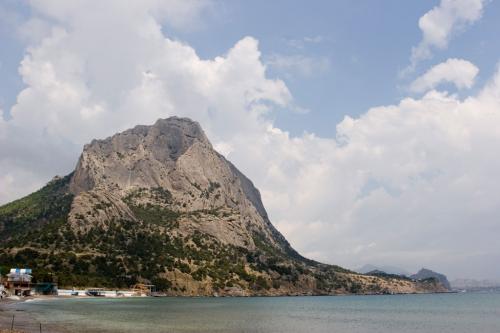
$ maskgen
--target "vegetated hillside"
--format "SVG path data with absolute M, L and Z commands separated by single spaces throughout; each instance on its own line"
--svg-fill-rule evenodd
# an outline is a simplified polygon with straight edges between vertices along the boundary
M 435 280 L 415 281 L 393 277 L 367 276 L 354 273 L 337 266 L 323 264 L 304 258 L 296 252 L 270 222 L 257 189 L 236 167 L 215 151 L 197 123 L 185 118 L 174 117 L 157 121 L 153 126 L 139 126 L 103 140 L 95 140 L 85 147 L 74 172 L 63 178 L 55 178 L 39 191 L 0 208 L 0 265 L 8 266 L 32 267 L 37 281 L 56 280 L 60 286 L 97 286 L 123 288 L 138 282 L 152 283 L 170 295 L 280 295 L 370 293 L 399 293 L 443 291 L 443 286 Z

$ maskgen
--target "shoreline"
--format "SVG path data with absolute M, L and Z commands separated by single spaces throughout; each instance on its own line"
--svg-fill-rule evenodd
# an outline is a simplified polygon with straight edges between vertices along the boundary
M 180 294 L 164 295 L 140 295 L 128 296 L 130 295 L 111 296 L 110 294 L 99 296 L 80 295 L 76 296 L 64 295 L 34 295 L 22 297 L 16 296 L 4 297 L 0 302 L 0 306 L 5 305 L 10 305 L 33 301 L 46 300 L 80 299 L 132 299 L 155 298 L 271 298 L 294 297 L 322 297 L 351 296 L 387 296 L 410 295 L 448 294 L 454 294 L 461 293 L 464 291 L 452 290 L 444 291 L 397 293 L 343 293 L 321 294 L 300 293 L 292 294 L 262 294 L 246 295 L 232 294 L 210 295 L 184 295 Z
M 30 299 L 23 299 L 17 300 L 5 299 L 0 302 L 0 333 L 38 333 L 42 332 L 59 333 L 70 333 L 62 327 L 61 327 L 52 323 L 38 320 L 34 314 L 29 311 L 18 309 L 16 305 L 27 301 Z
M 27 303 L 43 301 L 60 301 L 72 299 L 75 300 L 101 299 L 111 300 L 112 299 L 121 299 L 125 300 L 151 298 L 153 297 L 102 297 L 82 296 L 78 297 L 64 296 L 33 296 L 29 297 L 16 299 L 5 299 L 0 302 L 0 333 L 11 333 L 10 329 L 14 315 L 14 324 L 12 333 L 40 333 L 40 323 L 42 327 L 42 332 L 63 333 L 72 332 L 63 323 L 51 321 L 49 316 L 45 321 L 39 312 L 17 306 L 23 303 Z M 329 295 L 332 296 L 384 296 L 409 295 L 451 294 L 452 292 L 447 293 L 403 294 L 390 295 L 390 294 L 383 295 L 361 294 Z M 215 297 L 193 296 L 172 296 L 166 298 L 179 299 L 199 298 L 212 299 Z M 238 297 L 233 296 L 231 297 L 220 297 L 223 298 L 262 298 L 262 296 Z M 286 296 L 272 297 L 264 297 L 266 298 L 281 298 Z M 99 332 L 97 331 L 87 330 L 84 332 Z M 304 297 L 313 297 L 309 295 L 301 295 Z M 300 297 L 300 296 L 287 296 L 293 298 Z
M 396 293 L 388 294 L 378 293 L 356 294 L 344 293 L 346 294 L 301 294 L 279 295 L 218 295 L 173 295 L 151 296 L 95 296 L 81 295 L 77 296 L 59 295 L 35 295 L 31 296 L 14 298 L 10 297 L 0 300 L 0 314 L 7 312 L 24 312 L 24 310 L 19 310 L 15 308 L 17 304 L 44 301 L 80 300 L 91 299 L 104 299 L 108 300 L 115 299 L 143 299 L 148 298 L 152 299 L 157 298 L 170 298 L 174 299 L 179 298 L 183 299 L 198 298 L 204 298 L 208 299 L 217 298 L 280 298 L 317 297 L 340 297 L 379 296 L 394 296 L 417 295 L 450 294 L 458 294 L 462 292 L 452 290 L 454 291 L 423 292 L 407 293 Z M 0 330 L 4 327 L 0 325 Z

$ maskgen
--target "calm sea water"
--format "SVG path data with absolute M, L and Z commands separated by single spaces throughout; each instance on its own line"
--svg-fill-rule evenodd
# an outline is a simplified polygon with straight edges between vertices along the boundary
M 262 298 L 142 298 L 120 299 L 69 299 L 23 303 L 20 307 L 34 314 L 40 321 L 64 326 L 75 332 L 279 332 L 329 332 L 386 332 L 451 332 L 455 333 L 468 332 L 500 332 L 500 294 L 465 293 L 458 294 L 372 296 L 298 297 Z

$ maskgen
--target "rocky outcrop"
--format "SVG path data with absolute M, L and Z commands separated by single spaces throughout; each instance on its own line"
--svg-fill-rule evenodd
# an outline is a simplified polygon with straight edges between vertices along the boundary
M 447 290 L 451 290 L 451 286 L 447 278 L 444 274 L 441 274 L 425 268 L 420 269 L 416 274 L 411 275 L 410 278 L 417 280 L 424 280 L 433 278 L 438 280 L 446 289 Z
M 132 217 L 123 200 L 133 194 L 133 204 L 142 205 L 147 204 L 164 206 L 176 212 L 189 213 L 206 210 L 223 210 L 234 218 L 230 221 L 201 221 L 196 225 L 202 231 L 211 235 L 228 244 L 255 249 L 253 233 L 261 233 L 265 240 L 283 251 L 292 251 L 283 236 L 269 223 L 259 192 L 248 179 L 223 157 L 214 150 L 198 123 L 184 118 L 173 118 L 159 120 L 152 126 L 139 126 L 104 140 L 95 140 L 85 147 L 70 183 L 70 191 L 76 196 L 70 215 L 70 223 L 75 224 L 77 214 L 81 214 L 93 200 L 102 200 L 117 209 L 106 209 L 105 213 L 99 212 L 85 219 L 92 221 L 100 221 Z M 160 202 L 149 196 L 149 190 L 161 188 L 172 197 L 168 202 Z M 182 229 L 191 228 L 190 221 L 182 221 Z M 136 193 L 144 194 L 139 198 Z
M 32 266 L 37 276 L 57 276 L 60 286 L 102 286 L 127 287 L 138 282 L 152 283 L 169 295 L 316 295 L 358 293 L 403 293 L 441 291 L 443 287 L 436 281 L 417 281 L 390 276 L 364 276 L 333 265 L 321 264 L 300 256 L 270 222 L 258 191 L 250 180 L 213 148 L 198 123 L 185 118 L 159 119 L 153 126 L 139 126 L 102 140 L 95 140 L 85 146 L 74 172 L 69 176 L 55 179 L 39 192 L 0 208 L 0 227 L 4 229 L 0 260 L 13 265 Z M 21 230 L 20 225 L 30 227 Z

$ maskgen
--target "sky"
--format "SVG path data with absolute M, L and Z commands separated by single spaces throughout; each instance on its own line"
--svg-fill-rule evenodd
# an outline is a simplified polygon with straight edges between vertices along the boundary
M 356 1 L 222 1 L 210 0 L 76 1 L 38 0 L 26 1 L 0 0 L 0 203 L 6 203 L 40 188 L 54 176 L 71 173 L 84 144 L 95 138 L 103 138 L 136 125 L 175 115 L 190 117 L 200 123 L 215 146 L 259 187 L 271 220 L 301 254 L 320 261 L 355 268 L 366 264 L 398 266 L 413 273 L 423 266 L 446 274 L 451 278 L 500 278 L 500 194 L 500 154 L 496 153 L 500 144 L 500 3 L 494 0 Z

